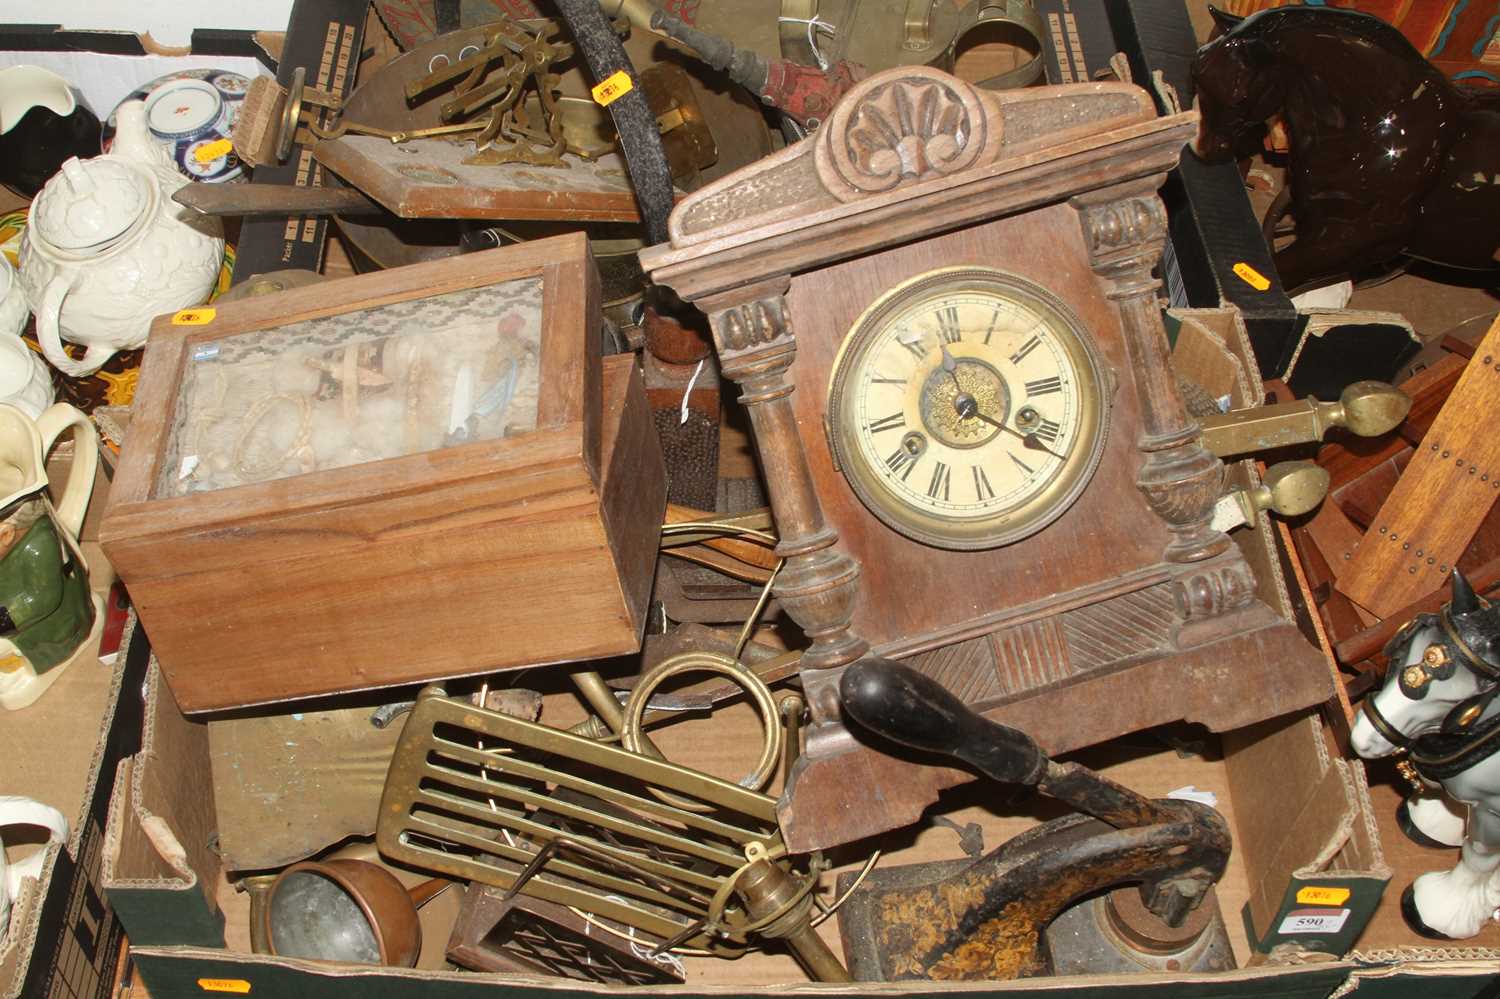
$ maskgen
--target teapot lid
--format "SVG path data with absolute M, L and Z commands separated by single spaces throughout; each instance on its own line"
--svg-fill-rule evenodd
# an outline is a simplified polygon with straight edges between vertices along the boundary
M 105 155 L 84 161 L 73 157 L 47 182 L 32 208 L 29 223 L 47 243 L 64 250 L 83 250 L 114 240 L 123 234 L 148 210 L 151 200 L 151 182 L 131 167 Z

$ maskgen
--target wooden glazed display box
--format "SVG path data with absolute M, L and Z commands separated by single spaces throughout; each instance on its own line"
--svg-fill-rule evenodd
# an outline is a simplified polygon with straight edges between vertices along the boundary
M 631 652 L 639 647 L 665 495 L 664 472 L 641 387 L 626 363 L 611 410 L 603 406 L 599 280 L 585 237 L 576 234 L 302 288 L 156 320 L 145 357 L 134 412 L 101 534 L 103 547 L 125 581 L 179 704 L 195 712 Z M 352 442 L 328 464 L 318 434 L 329 427 Z M 453 372 L 453 356 L 487 337 L 496 345 Z M 608 475 L 610 460 L 630 474 Z M 244 405 L 257 378 L 258 401 Z

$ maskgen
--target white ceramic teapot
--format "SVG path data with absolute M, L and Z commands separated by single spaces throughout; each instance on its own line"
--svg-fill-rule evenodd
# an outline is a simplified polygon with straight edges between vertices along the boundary
M 142 346 L 155 316 L 205 302 L 216 280 L 223 255 L 223 231 L 217 219 L 203 216 L 175 204 L 170 197 L 185 182 L 147 130 L 142 102 L 124 104 L 117 110 L 117 131 L 110 153 L 86 160 L 70 159 L 47 183 L 33 204 L 20 255 L 21 280 L 36 320 L 37 337 L 49 362 L 66 374 L 79 377 L 95 372 L 117 351 Z M 82 361 L 71 360 L 62 349 L 63 338 L 88 347 Z

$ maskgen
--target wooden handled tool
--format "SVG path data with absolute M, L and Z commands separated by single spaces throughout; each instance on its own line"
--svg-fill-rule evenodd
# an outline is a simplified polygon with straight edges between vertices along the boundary
M 844 709 L 861 727 L 908 747 L 957 757 L 997 781 L 1031 786 L 1120 829 L 1177 820 L 1181 817 L 1164 806 L 1077 764 L 1059 764 L 1049 759 L 1035 742 L 1022 731 L 988 720 L 970 709 L 938 682 L 913 669 L 891 660 L 866 659 L 849 666 L 841 680 L 840 691 Z

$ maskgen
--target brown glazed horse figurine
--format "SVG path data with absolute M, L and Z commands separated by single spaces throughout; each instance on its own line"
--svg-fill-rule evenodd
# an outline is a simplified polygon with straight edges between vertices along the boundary
M 1266 120 L 1280 112 L 1289 134 L 1288 180 L 1297 238 L 1274 256 L 1279 275 L 1288 291 L 1302 290 L 1395 263 L 1402 255 L 1451 267 L 1479 270 L 1494 269 L 1500 241 L 1500 93 L 1471 90 L 1449 82 L 1394 27 L 1371 15 L 1341 9 L 1299 6 L 1269 9 L 1242 19 L 1212 11 L 1224 34 L 1199 49 L 1191 69 L 1202 123 L 1193 151 L 1206 162 L 1250 155 L 1258 149 Z

